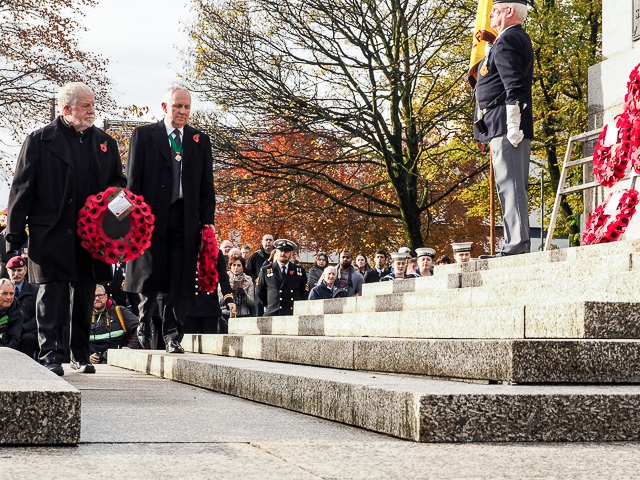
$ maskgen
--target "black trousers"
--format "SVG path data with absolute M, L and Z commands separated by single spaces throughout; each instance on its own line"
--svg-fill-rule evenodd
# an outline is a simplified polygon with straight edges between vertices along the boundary
M 167 263 L 169 271 L 169 289 L 166 293 L 165 300 L 161 314 L 162 318 L 162 335 L 166 344 L 173 340 L 181 341 L 184 334 L 184 322 L 188 298 L 182 295 L 185 257 L 184 216 L 184 201 L 180 199 L 171 205 L 170 212 L 167 250 L 168 254 Z M 140 297 L 140 303 L 138 307 L 140 315 L 140 322 L 150 326 L 155 306 L 156 298 L 160 292 L 141 292 Z M 195 265 L 193 274 L 195 276 Z
M 184 324 L 184 333 L 193 334 L 214 334 L 218 333 L 218 324 L 219 318 L 218 316 L 200 317 L 194 317 L 186 316 Z
M 57 281 L 40 284 L 36 302 L 36 318 L 38 329 L 38 340 L 40 348 L 40 362 L 46 364 L 55 363 L 59 364 L 63 363 L 67 336 L 65 330 L 69 329 L 69 316 L 71 328 L 69 338 L 69 343 L 71 360 L 81 363 L 89 363 L 89 342 L 95 285 L 91 257 L 82 247 L 76 246 L 76 278 L 72 281 Z

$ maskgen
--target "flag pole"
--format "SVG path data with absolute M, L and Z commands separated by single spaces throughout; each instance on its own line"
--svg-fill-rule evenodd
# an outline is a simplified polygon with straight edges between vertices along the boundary
M 492 152 L 490 147 L 489 150 L 489 164 L 490 174 L 489 178 L 490 198 L 490 255 L 495 255 L 495 193 L 494 195 L 495 187 L 495 181 L 492 158 Z

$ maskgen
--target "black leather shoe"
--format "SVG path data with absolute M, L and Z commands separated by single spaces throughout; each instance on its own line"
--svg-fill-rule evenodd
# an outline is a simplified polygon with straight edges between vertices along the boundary
M 50 371 L 54 373 L 59 376 L 63 376 L 64 372 L 63 367 L 59 364 L 52 363 L 48 364 L 43 365 Z
M 80 362 L 71 361 L 70 364 L 71 368 L 78 371 L 80 373 L 95 373 L 96 371 L 94 365 L 90 363 L 78 363 Z
M 166 352 L 169 353 L 184 353 L 184 349 L 183 348 L 178 341 L 174 340 L 171 340 L 166 346 Z
M 146 349 L 151 349 L 151 328 L 149 324 L 145 322 L 140 322 L 137 332 L 137 337 L 140 344 L 141 348 Z

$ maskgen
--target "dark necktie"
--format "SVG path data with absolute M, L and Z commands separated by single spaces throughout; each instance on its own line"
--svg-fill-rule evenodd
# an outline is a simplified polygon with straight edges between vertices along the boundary
M 180 147 L 181 143 L 180 135 L 180 131 L 177 129 L 176 128 L 173 132 L 175 136 L 175 142 L 177 147 Z
M 282 266 L 282 275 L 285 276 L 286 274 L 286 266 Z

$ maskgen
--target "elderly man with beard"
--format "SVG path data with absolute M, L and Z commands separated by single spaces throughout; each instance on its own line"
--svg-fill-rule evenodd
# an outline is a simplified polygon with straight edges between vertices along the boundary
M 27 262 L 24 257 L 18 256 L 10 259 L 7 263 L 7 270 L 11 281 L 15 288 L 15 297 L 23 316 L 24 321 L 22 331 L 22 335 L 18 346 L 18 350 L 32 358 L 37 360 L 38 348 L 38 338 L 36 318 L 36 299 L 38 291 L 38 285 L 26 281 L 25 279 L 27 272 Z
M 71 324 L 70 341 L 71 367 L 82 373 L 94 373 L 95 369 L 89 361 L 89 337 L 94 289 L 97 282 L 111 280 L 110 265 L 93 258 L 82 246 L 76 233 L 78 213 L 89 196 L 103 191 L 110 186 L 124 187 L 126 183 L 116 141 L 101 130 L 95 127 L 94 92 L 87 86 L 77 81 L 63 86 L 58 94 L 57 103 L 61 115 L 48 125 L 30 134 L 25 141 L 19 154 L 9 196 L 8 215 L 6 239 L 9 252 L 14 256 L 27 239 L 27 223 L 29 230 L 29 280 L 39 284 L 36 306 L 36 317 L 40 350 L 39 361 L 56 374 L 65 375 L 61 365 L 64 355 L 64 331 L 69 329 L 69 311 Z

